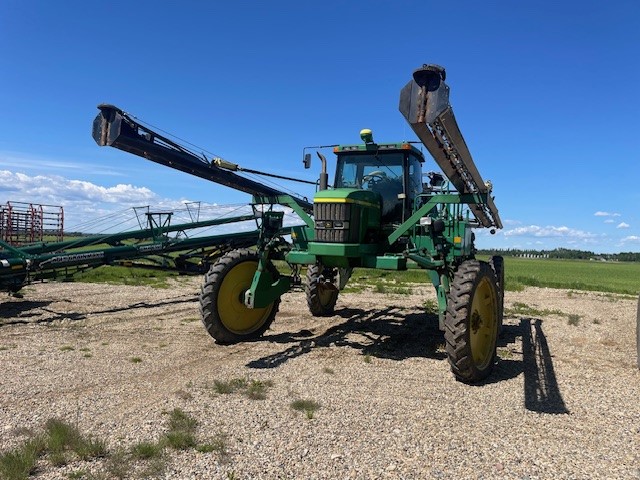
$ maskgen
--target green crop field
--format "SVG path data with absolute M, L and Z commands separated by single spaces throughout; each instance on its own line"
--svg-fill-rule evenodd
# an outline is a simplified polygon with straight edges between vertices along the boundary
M 505 257 L 505 289 L 510 290 L 521 290 L 526 286 L 532 286 L 606 292 L 636 295 L 640 292 L 640 263 L 630 262 L 602 262 L 578 260 L 536 259 Z M 393 283 L 412 282 L 428 282 L 427 272 L 417 269 L 411 269 L 405 272 L 397 272 L 374 270 L 356 269 L 352 276 L 352 283 L 369 284 L 374 285 L 382 281 Z
M 603 262 L 576 260 L 536 259 L 505 257 L 505 288 L 512 291 L 521 290 L 526 286 L 532 286 L 617 293 L 633 295 L 640 293 L 640 263 L 628 262 Z M 135 268 L 105 266 L 83 274 L 76 275 L 75 281 L 115 283 L 134 285 L 149 285 L 166 287 L 168 278 L 178 276 L 173 272 L 153 271 Z M 357 285 L 378 285 L 382 282 L 398 285 L 405 283 L 429 283 L 427 272 L 414 267 L 405 272 L 364 269 L 354 269 L 348 288 L 358 290 Z M 277 268 L 286 276 L 290 271 L 284 262 L 277 262 Z
M 632 262 L 604 262 L 580 260 L 536 259 L 505 257 L 505 282 L 507 290 L 518 290 L 525 286 L 534 286 L 619 293 L 637 295 L 640 291 L 640 263 Z

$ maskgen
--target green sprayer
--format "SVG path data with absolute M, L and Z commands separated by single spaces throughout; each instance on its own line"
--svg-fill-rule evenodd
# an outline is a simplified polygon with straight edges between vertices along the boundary
M 502 324 L 504 278 L 503 259 L 495 255 L 486 262 L 475 258 L 474 229 L 489 228 L 492 232 L 503 227 L 492 196 L 492 185 L 481 178 L 453 115 L 444 67 L 424 64 L 400 92 L 399 110 L 442 171 L 423 174 L 424 155 L 414 142 L 376 143 L 370 130 L 361 131 L 361 144 L 331 146 L 337 158 L 333 185 L 329 185 L 326 157 L 318 151 L 322 166 L 313 203 L 244 176 L 243 172 L 282 177 L 243 168 L 219 158 L 210 158 L 196 153 L 145 126 L 134 117 L 113 106 L 101 105 L 93 126 L 93 137 L 100 146 L 109 145 L 159 163 L 251 194 L 253 208 L 260 211 L 260 232 L 256 247 L 235 249 L 219 257 L 205 276 L 200 297 L 201 318 L 208 332 L 218 343 L 227 344 L 260 337 L 275 319 L 282 295 L 297 285 L 303 285 L 309 310 L 315 316 L 332 316 L 340 290 L 346 286 L 354 267 L 390 270 L 423 269 L 437 292 L 440 328 L 444 331 L 447 355 L 454 375 L 463 382 L 476 383 L 489 375 L 495 362 L 497 336 Z M 302 220 L 302 224 L 283 230 L 283 210 L 276 205 L 290 207 Z M 277 260 L 286 262 L 292 271 L 286 275 L 276 269 Z M 311 165 L 311 154 L 304 154 L 305 168 Z

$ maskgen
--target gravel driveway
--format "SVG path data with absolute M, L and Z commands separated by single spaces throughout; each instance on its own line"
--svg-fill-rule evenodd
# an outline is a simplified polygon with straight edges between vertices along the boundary
M 20 445 L 27 430 L 40 431 L 47 419 L 57 417 L 106 442 L 112 452 L 141 442 L 158 440 L 166 430 L 168 413 L 178 407 L 198 421 L 197 435 L 200 442 L 220 441 L 226 452 L 169 451 L 161 478 L 270 479 L 565 478 L 640 478 L 640 373 L 635 363 L 635 297 L 535 288 L 506 293 L 507 315 L 494 373 L 484 385 L 470 386 L 454 381 L 445 357 L 443 335 L 437 328 L 437 318 L 425 314 L 421 306 L 434 295 L 430 286 L 413 286 L 409 295 L 366 293 L 341 294 L 334 317 L 316 319 L 308 313 L 303 292 L 286 293 L 273 326 L 261 340 L 233 346 L 217 346 L 200 325 L 197 306 L 198 278 L 179 279 L 170 289 L 74 283 L 53 283 L 27 287 L 24 299 L 5 298 L 0 305 L 0 451 Z M 33 478 L 110 478 L 107 460 L 78 461 L 56 468 L 43 457 Z M 253 399 L 241 392 L 217 394 L 216 384 L 240 379 L 266 386 L 266 399 Z M 312 415 L 292 409 L 294 400 L 312 400 L 321 406 Z M 144 477 L 142 466 L 133 463 L 131 477 Z

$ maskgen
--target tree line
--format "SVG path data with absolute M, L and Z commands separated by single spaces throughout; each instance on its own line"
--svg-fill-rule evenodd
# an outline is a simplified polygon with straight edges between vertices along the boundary
M 496 255 L 516 257 L 550 258 L 553 259 L 572 259 L 617 261 L 634 262 L 640 262 L 640 252 L 624 252 L 608 254 L 606 253 L 597 253 L 590 251 L 561 248 L 550 250 L 506 249 L 480 249 L 477 253 L 481 255 Z

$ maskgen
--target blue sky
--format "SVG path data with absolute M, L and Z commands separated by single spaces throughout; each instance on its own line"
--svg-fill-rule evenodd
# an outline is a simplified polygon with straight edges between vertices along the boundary
M 302 170 L 302 147 L 310 145 L 358 142 L 360 128 L 372 128 L 378 141 L 415 139 L 397 109 L 399 90 L 423 62 L 444 65 L 457 119 L 483 178 L 491 179 L 505 229 L 492 236 L 478 231 L 479 247 L 522 248 L 580 248 L 599 252 L 640 251 L 640 118 L 640 54 L 640 1 L 491 2 L 363 1 L 182 2 L 120 1 L 105 2 L 4 0 L 0 5 L 0 199 L 65 205 L 68 226 L 133 205 L 176 205 L 185 200 L 224 204 L 249 202 L 248 195 L 177 172 L 114 149 L 97 147 L 89 134 L 97 103 L 112 103 L 146 121 L 242 166 L 316 180 L 319 166 Z M 424 170 L 436 169 L 432 161 Z

